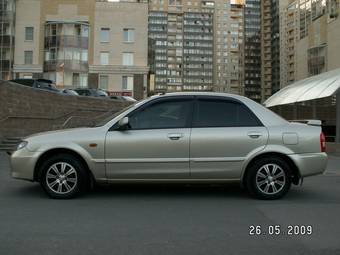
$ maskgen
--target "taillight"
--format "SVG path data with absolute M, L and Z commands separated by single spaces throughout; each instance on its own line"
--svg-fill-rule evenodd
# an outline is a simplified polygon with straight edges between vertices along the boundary
M 325 135 L 321 132 L 320 136 L 320 140 L 321 152 L 326 152 L 326 142 Z

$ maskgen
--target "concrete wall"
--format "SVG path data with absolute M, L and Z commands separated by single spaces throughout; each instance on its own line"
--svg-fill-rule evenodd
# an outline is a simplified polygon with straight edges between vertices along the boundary
M 78 96 L 71 96 L 35 89 L 12 83 L 0 81 L 0 142 L 2 137 L 21 137 L 43 131 L 82 126 L 89 126 L 99 121 L 129 105 L 129 103 L 121 102 L 109 99 L 99 98 L 93 98 Z

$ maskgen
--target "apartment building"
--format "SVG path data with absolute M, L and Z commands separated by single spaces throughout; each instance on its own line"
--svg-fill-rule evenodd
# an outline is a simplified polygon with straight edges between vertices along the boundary
M 280 89 L 292 83 L 296 80 L 296 59 L 297 55 L 296 48 L 297 41 L 299 40 L 299 19 L 298 4 L 296 0 L 289 0 L 287 6 L 280 13 L 280 45 L 281 43 L 280 52 Z
M 213 82 L 213 39 L 214 33 L 213 24 L 215 3 L 212 1 L 187 1 L 175 0 L 171 1 L 153 0 L 149 4 L 149 60 L 152 79 L 151 78 L 150 90 L 154 93 L 169 91 L 185 91 L 202 90 L 207 91 L 212 90 Z
M 272 5 L 275 5 L 275 1 L 267 0 L 263 0 L 261 3 L 261 88 L 261 98 L 264 100 L 269 97 L 272 93 L 272 84 L 273 68 L 272 64 L 274 57 L 272 53 L 272 40 L 274 40 L 273 32 Z
M 14 51 L 15 15 L 15 10 L 16 6 L 15 4 L 15 0 L 1 0 L 0 3 L 0 80 L 7 80 L 12 78 L 13 71 Z
M 261 1 L 257 0 L 245 0 L 244 21 L 245 24 L 244 29 L 245 36 L 244 37 L 244 95 L 256 101 L 261 102 L 262 100 L 261 68 Z
M 241 0 L 237 1 L 229 1 L 231 2 L 216 1 L 217 9 L 215 12 L 215 23 L 216 27 L 215 38 L 215 85 L 214 90 L 220 92 L 224 92 L 244 95 L 244 12 L 245 2 Z
M 100 88 L 111 92 L 111 94 L 132 96 L 137 99 L 141 99 L 146 95 L 147 87 L 147 78 L 149 70 L 148 65 L 148 41 L 147 37 L 148 25 L 148 4 L 145 2 L 112 2 L 102 1 L 96 3 L 94 20 L 93 59 L 89 66 L 89 80 L 91 86 Z
M 103 88 L 113 94 L 128 95 L 133 96 L 138 99 L 143 98 L 146 89 L 148 69 L 147 60 L 147 21 L 148 7 L 147 3 L 139 1 L 131 1 L 111 2 L 104 0 L 16 0 L 15 29 L 15 47 L 13 71 L 15 78 L 45 78 L 53 80 L 58 87 L 84 87 Z M 130 15 L 132 11 L 135 15 Z
M 157 92 L 195 90 L 215 91 L 239 94 L 244 94 L 244 9 L 245 5 L 244 0 L 237 0 L 227 1 L 217 0 L 213 1 L 199 0 L 174 1 L 152 0 L 149 4 L 149 60 L 151 73 L 150 80 L 151 91 Z

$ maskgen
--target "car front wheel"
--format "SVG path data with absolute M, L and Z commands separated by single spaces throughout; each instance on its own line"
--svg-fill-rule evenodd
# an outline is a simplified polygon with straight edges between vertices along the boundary
M 277 157 L 271 158 L 263 158 L 254 163 L 248 170 L 245 181 L 246 182 L 246 186 L 250 194 L 258 198 L 263 199 L 278 199 L 282 197 L 289 191 L 291 184 L 292 177 L 290 168 L 288 164 L 282 159 Z
M 65 199 L 74 197 L 83 191 L 84 191 L 88 182 L 88 177 L 83 165 L 77 158 L 67 154 L 60 154 L 51 157 L 42 164 L 41 169 L 40 182 L 43 188 L 50 197 L 55 198 L 60 198 Z

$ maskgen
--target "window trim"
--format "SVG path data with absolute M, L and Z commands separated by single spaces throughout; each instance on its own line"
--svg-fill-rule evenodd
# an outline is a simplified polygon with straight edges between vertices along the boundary
M 24 65 L 33 65 L 34 63 L 34 54 L 33 50 L 24 50 Z M 31 55 L 31 61 L 28 61 L 31 63 L 26 63 L 29 62 L 25 60 L 27 60 L 26 56 L 27 58 L 26 54 L 27 54 L 30 53 Z
M 122 66 L 126 67 L 130 67 L 135 65 L 135 57 L 134 52 L 128 51 L 130 52 L 122 52 Z M 132 64 L 127 64 L 125 63 L 124 65 L 124 58 L 125 54 L 129 54 L 129 56 L 132 56 Z
M 110 33 L 111 29 L 107 27 L 101 27 L 100 30 L 100 43 L 106 44 L 110 42 Z M 106 40 L 102 40 L 102 33 L 103 31 L 107 31 L 108 35 L 107 42 Z
M 99 61 L 101 66 L 106 66 L 110 65 L 110 53 L 111 55 L 110 51 L 100 51 L 99 57 Z M 107 57 L 107 61 L 108 59 L 107 64 L 103 64 L 102 61 L 102 54 L 107 54 L 108 58 Z
M 25 30 L 25 42 L 33 42 L 34 40 L 34 26 L 26 26 L 24 30 Z M 27 39 L 27 30 L 31 28 L 32 30 L 32 39 Z
M 186 125 L 183 127 L 175 127 L 153 128 L 133 129 L 129 129 L 122 131 L 118 129 L 118 126 L 119 120 L 108 130 L 111 131 L 118 131 L 122 132 L 131 131 L 154 130 L 175 129 L 186 129 L 191 128 L 193 119 L 194 107 L 195 101 L 195 97 L 193 96 L 186 96 L 176 97 L 170 96 L 172 97 L 166 97 L 158 98 L 146 103 L 130 112 L 126 115 L 125 115 L 121 118 L 128 117 L 130 118 L 135 112 L 142 111 L 148 107 L 150 107 L 155 104 L 167 102 L 182 101 L 191 101 L 191 108 L 189 114 L 189 118 L 187 121 Z
M 136 29 L 134 28 L 123 28 L 123 39 L 123 43 L 130 44 L 136 43 L 135 42 L 135 33 Z M 128 34 L 129 32 L 129 30 L 133 30 L 133 39 L 132 41 L 128 41 L 124 40 L 125 39 L 124 36 L 125 31 L 127 31 Z
M 260 120 L 256 115 L 246 104 L 241 101 L 237 99 L 228 97 L 212 96 L 197 96 L 195 99 L 194 105 L 194 109 L 192 115 L 191 128 L 199 129 L 202 128 L 231 128 L 250 127 L 264 127 L 263 123 Z M 239 126 L 241 125 L 229 126 L 209 126 L 203 127 L 205 126 L 199 127 L 195 127 L 194 124 L 194 118 L 198 108 L 198 101 L 200 101 L 201 100 L 209 100 L 220 101 L 228 103 L 232 103 L 243 106 L 252 114 L 255 119 L 258 123 L 259 124 L 255 126 L 253 125 L 250 126 L 246 125 Z
M 98 77 L 98 85 L 100 86 L 97 86 L 101 89 L 108 90 L 109 88 L 109 83 L 110 79 L 109 74 L 100 74 Z M 104 88 L 102 88 L 102 83 L 101 85 L 102 79 L 103 77 L 107 78 L 107 85 L 106 89 Z

